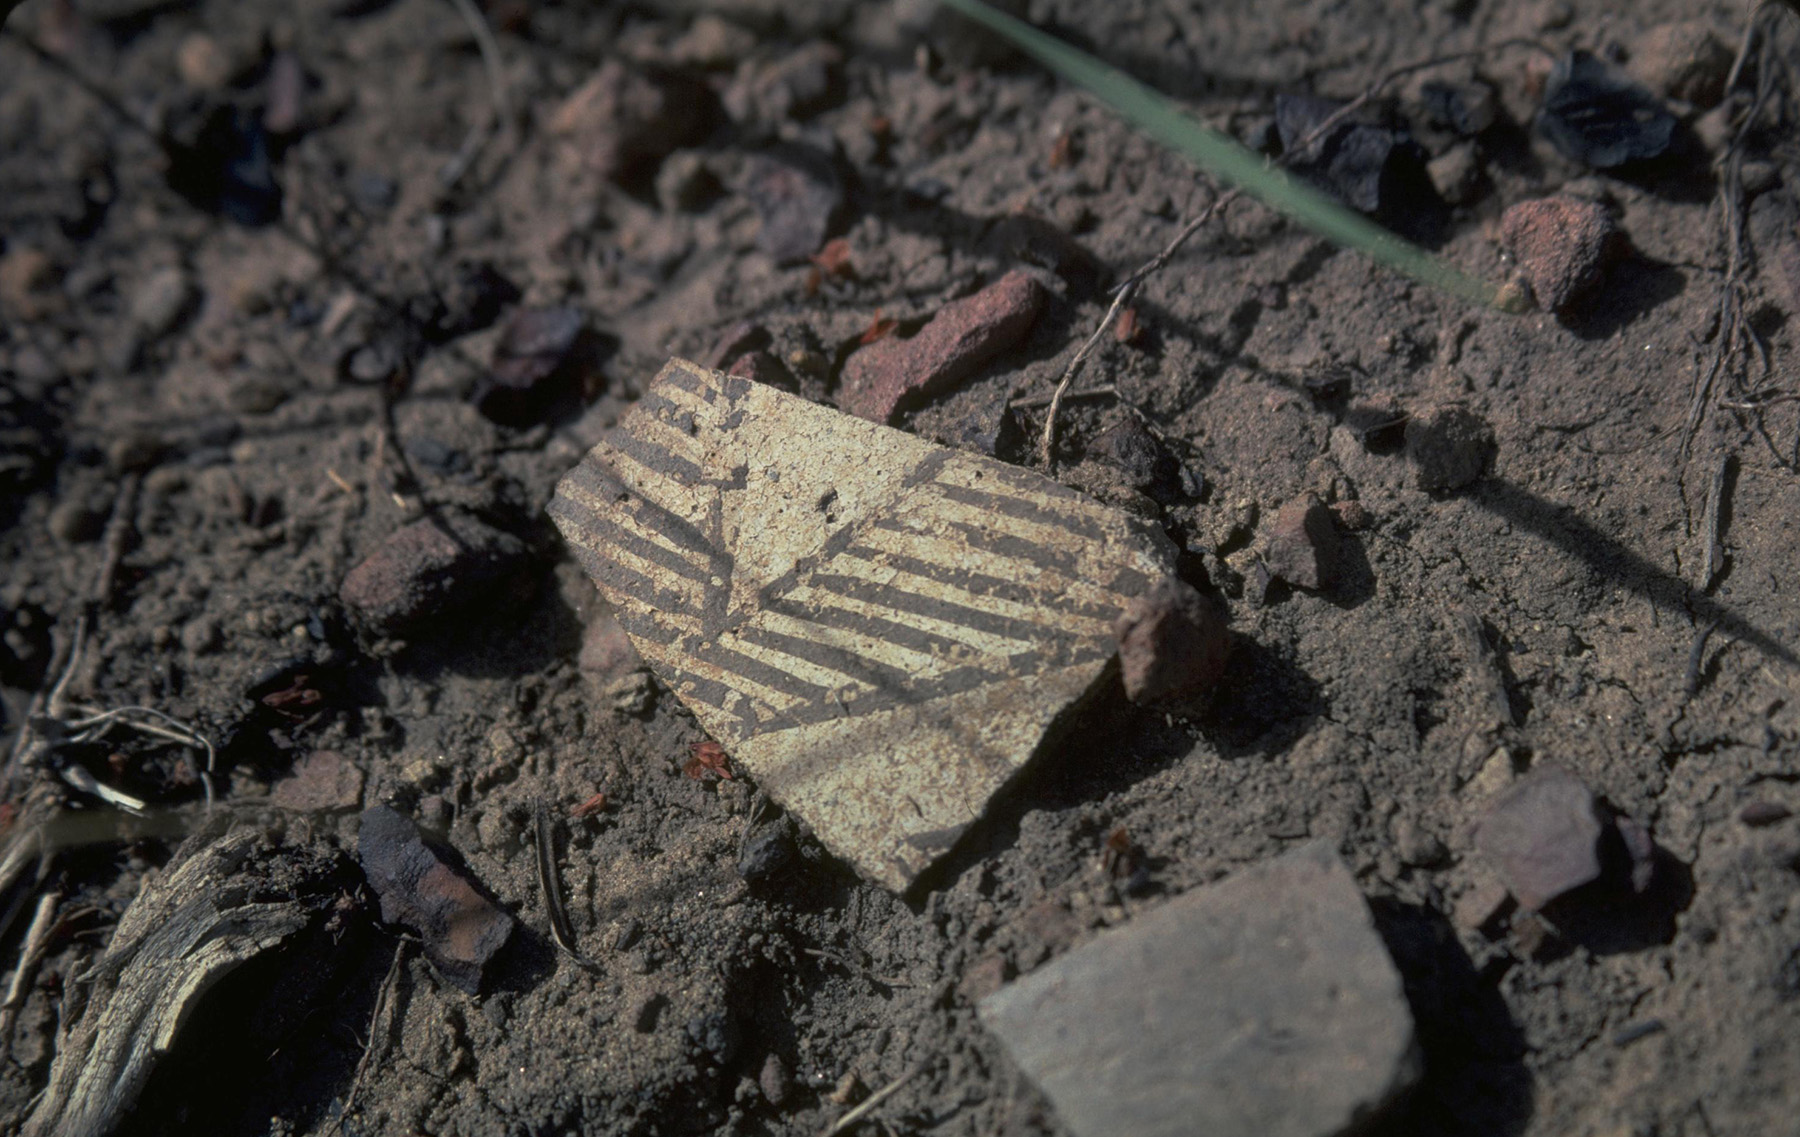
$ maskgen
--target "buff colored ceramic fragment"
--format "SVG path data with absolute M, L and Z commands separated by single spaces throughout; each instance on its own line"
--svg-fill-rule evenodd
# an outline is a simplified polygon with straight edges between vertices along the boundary
M 1171 569 L 1173 549 L 1159 531 L 1031 472 L 929 443 L 768 387 L 673 359 L 616 431 L 561 480 L 549 511 L 646 661 L 761 787 L 810 824 L 823 842 L 873 880 L 903 891 L 980 816 L 991 796 L 1044 746 L 1105 671 L 1116 649 L 1111 628 L 1130 602 Z

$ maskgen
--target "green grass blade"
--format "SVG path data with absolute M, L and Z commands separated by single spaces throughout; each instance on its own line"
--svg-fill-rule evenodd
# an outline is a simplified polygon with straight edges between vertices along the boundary
M 1234 140 L 1191 119 L 1166 97 L 1136 80 L 1024 22 L 976 0 L 938 0 L 944 5 L 1000 34 L 1055 73 L 1087 89 L 1134 126 L 1190 160 L 1203 171 L 1236 187 L 1336 244 L 1362 252 L 1375 261 L 1448 295 L 1496 307 L 1497 290 L 1486 282 L 1470 276 L 1344 206 L 1263 159 Z

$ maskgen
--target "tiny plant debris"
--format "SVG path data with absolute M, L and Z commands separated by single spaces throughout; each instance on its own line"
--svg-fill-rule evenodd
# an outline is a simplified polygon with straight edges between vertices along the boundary
M 898 328 L 899 320 L 892 318 L 888 318 L 878 309 L 875 315 L 868 326 L 859 337 L 860 345 L 865 346 L 875 343 L 891 335 Z
M 692 757 L 683 765 L 683 774 L 692 779 L 701 780 L 710 775 L 727 780 L 735 780 L 726 751 L 717 741 L 707 740 L 694 744 L 690 749 Z
M 602 812 L 606 809 L 608 802 L 608 795 L 602 790 L 590 796 L 571 810 L 570 817 L 578 819 L 584 819 Z

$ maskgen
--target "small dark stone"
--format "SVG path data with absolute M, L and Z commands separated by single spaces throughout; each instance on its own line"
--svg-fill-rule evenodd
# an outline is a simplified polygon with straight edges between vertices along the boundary
M 738 872 L 748 883 L 757 884 L 772 879 L 788 868 L 797 856 L 790 822 L 784 820 L 758 828 L 746 841 L 738 862 Z
M 1763 827 L 1776 824 L 1792 816 L 1791 810 L 1779 803 L 1765 800 L 1748 802 L 1739 810 L 1738 819 L 1742 824 L 1752 827 Z
M 791 372 L 775 357 L 764 351 L 751 351 L 739 357 L 728 369 L 728 374 L 791 391 L 796 390 L 797 384 Z
M 1328 589 L 1338 578 L 1340 557 L 1340 538 L 1331 512 L 1318 497 L 1309 493 L 1301 496 L 1278 511 L 1271 526 L 1264 557 L 1265 563 L 1273 576 L 1290 584 L 1310 590 Z
M 1217 607 L 1188 584 L 1166 576 L 1135 601 L 1115 626 L 1124 692 L 1132 702 L 1177 713 L 1197 713 L 1204 709 L 1223 674 L 1230 646 L 1230 634 Z
M 1457 404 L 1437 404 L 1419 408 L 1405 423 L 1405 443 L 1407 456 L 1415 463 L 1419 488 L 1431 492 L 1450 492 L 1474 482 L 1486 473 L 1493 459 L 1496 447 L 1492 430 L 1480 416 Z
M 541 421 L 560 404 L 576 398 L 583 383 L 599 368 L 599 339 L 587 328 L 585 314 L 572 307 L 525 308 L 513 314 L 495 346 L 490 372 L 477 387 L 472 398 L 481 415 L 503 426 L 526 427 Z
M 274 175 L 274 163 L 265 130 L 257 116 L 243 107 L 202 102 L 173 113 L 164 146 L 168 157 L 166 176 L 169 186 L 200 210 L 218 214 L 247 227 L 264 226 L 280 218 L 283 195 Z
M 472 603 L 521 566 L 527 551 L 518 538 L 464 515 L 448 512 L 409 524 L 393 533 L 373 552 L 349 572 L 339 590 L 340 599 L 369 627 L 382 635 L 406 631 Z
M 522 297 L 519 288 L 490 264 L 483 262 L 464 262 L 457 265 L 440 291 L 441 307 L 431 329 L 433 342 L 444 342 L 491 326 L 507 306 L 516 303 Z
M 1424 173 L 1424 152 L 1404 132 L 1367 122 L 1351 120 L 1337 124 L 1322 137 L 1294 154 L 1301 143 L 1343 105 L 1337 101 L 1311 96 L 1279 95 L 1276 99 L 1276 118 L 1284 152 L 1291 153 L 1290 168 L 1360 211 L 1372 214 L 1392 212 L 1422 184 L 1429 185 Z
M 1128 415 L 1125 419 L 1096 436 L 1089 448 L 1090 455 L 1119 469 L 1133 487 L 1156 497 L 1180 486 L 1182 470 L 1180 463 L 1164 443 L 1135 415 Z
M 1661 157 L 1672 144 L 1676 119 L 1657 96 L 1612 65 L 1585 51 L 1574 51 L 1558 61 L 1549 78 L 1537 120 L 1538 129 L 1565 157 L 1600 170 Z
M 741 1043 L 741 1031 L 730 1012 L 720 1007 L 690 1019 L 685 1025 L 685 1032 L 688 1042 L 716 1067 L 728 1066 L 736 1055 Z
M 757 246 L 782 265 L 804 262 L 821 248 L 837 222 L 845 203 L 845 190 L 831 157 L 813 148 L 796 144 L 784 144 L 752 157 L 747 164 L 742 190 L 759 214 L 762 224 L 757 236 Z
M 442 849 L 426 841 L 413 821 L 387 806 L 377 806 L 363 812 L 358 841 L 359 860 L 371 886 L 380 901 L 383 921 L 410 929 L 424 941 L 427 958 L 447 981 L 471 994 L 479 992 L 485 966 L 511 936 L 515 920 L 494 904 Z
M 1563 894 L 1597 879 L 1603 871 L 1597 844 L 1603 830 L 1592 791 L 1573 774 L 1559 766 L 1545 765 L 1528 775 L 1489 805 L 1475 832 L 1476 845 L 1496 869 L 1521 907 L 1534 912 Z
M 1428 80 L 1422 86 L 1420 95 L 1425 112 L 1433 123 L 1448 128 L 1460 136 L 1469 138 L 1491 126 L 1497 117 L 1497 103 L 1493 88 L 1480 80 L 1463 83 L 1452 83 L 1439 80 Z

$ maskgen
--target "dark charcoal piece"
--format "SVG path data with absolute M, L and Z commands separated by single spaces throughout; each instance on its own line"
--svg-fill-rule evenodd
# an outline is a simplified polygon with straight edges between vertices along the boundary
M 1497 113 L 1493 88 L 1482 82 L 1454 83 L 1433 80 L 1423 83 L 1420 94 L 1422 104 L 1431 121 L 1448 128 L 1463 137 L 1470 137 L 1483 131 L 1495 121 Z
M 1364 122 L 1346 120 L 1294 155 L 1290 168 L 1364 213 L 1387 215 L 1403 208 L 1429 181 L 1424 173 L 1424 152 L 1403 132 Z M 1284 152 L 1293 152 L 1317 128 L 1342 106 L 1338 101 L 1318 97 L 1281 95 L 1276 98 L 1276 120 Z
M 358 841 L 359 861 L 380 902 L 382 920 L 408 928 L 424 940 L 427 957 L 447 981 L 472 994 L 479 990 L 484 967 L 511 935 L 515 920 L 495 905 L 442 850 L 426 842 L 414 822 L 387 806 L 377 806 L 363 812 Z
M 1564 156 L 1600 170 L 1661 157 L 1671 146 L 1676 120 L 1659 98 L 1618 69 L 1588 53 L 1576 50 L 1558 62 L 1550 77 L 1537 121 L 1538 128 Z
M 194 113 L 172 130 L 166 144 L 169 161 L 167 179 L 169 186 L 201 210 L 216 213 L 249 228 L 272 223 L 280 217 L 283 195 L 274 175 L 274 163 L 264 128 L 255 113 L 229 105 L 218 105 Z

